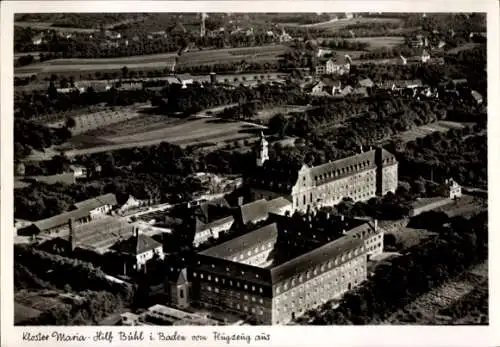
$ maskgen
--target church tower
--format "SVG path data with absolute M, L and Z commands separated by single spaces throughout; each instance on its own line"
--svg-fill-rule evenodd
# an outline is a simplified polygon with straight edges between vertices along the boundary
M 268 143 L 264 137 L 263 133 L 261 130 L 259 144 L 257 150 L 256 163 L 259 167 L 263 166 L 264 162 L 269 159 L 268 148 Z

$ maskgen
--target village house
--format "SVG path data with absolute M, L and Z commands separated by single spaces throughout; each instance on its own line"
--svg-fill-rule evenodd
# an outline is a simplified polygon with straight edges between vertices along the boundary
M 71 165 L 70 168 L 75 178 L 76 179 L 80 179 L 87 178 L 87 168 L 81 165 Z
M 329 59 L 325 62 L 320 63 L 316 67 L 316 75 L 332 74 L 341 75 L 349 73 L 350 69 L 350 65 L 352 61 L 348 54 L 343 56 L 337 56 L 339 57 Z
M 474 90 L 472 90 L 471 93 L 471 95 L 475 103 L 478 105 L 482 104 L 483 100 L 483 99 L 482 95 L 478 92 Z
M 292 37 L 286 32 L 284 28 L 282 28 L 282 31 L 279 37 L 279 42 L 281 43 L 288 42 L 292 40 Z
M 427 63 L 431 58 L 431 57 L 427 50 L 424 50 L 421 55 L 421 59 L 422 63 Z

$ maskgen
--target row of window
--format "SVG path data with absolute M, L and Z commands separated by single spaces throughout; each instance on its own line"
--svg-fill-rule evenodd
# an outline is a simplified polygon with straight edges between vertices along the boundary
M 202 279 L 209 281 L 213 280 L 216 284 L 217 283 L 227 284 L 230 286 L 234 286 L 237 288 L 244 288 L 242 289 L 247 290 L 251 289 L 253 292 L 263 293 L 263 288 L 259 286 L 251 285 L 245 284 L 247 283 L 242 283 L 239 281 L 228 280 L 224 278 L 220 278 L 217 276 L 207 275 L 206 277 L 202 272 L 200 275 L 199 273 L 199 278 Z M 196 278 L 198 277 L 198 274 L 195 272 L 193 272 L 193 277 Z
M 243 311 L 245 312 L 249 312 L 249 310 L 252 314 L 256 314 L 258 312 L 259 315 L 263 315 L 264 313 L 263 309 L 261 308 L 257 309 L 256 307 L 250 307 L 246 305 L 237 304 L 233 307 L 233 304 L 231 303 L 229 304 L 230 308 L 235 308 L 240 311 L 243 307 Z
M 266 246 L 266 244 L 263 244 L 254 248 L 253 250 L 251 249 L 246 252 L 246 256 L 248 257 L 258 254 L 258 253 L 266 250 L 267 249 L 271 248 L 272 244 L 272 242 L 268 242 Z M 236 261 L 241 260 L 245 258 L 245 252 L 242 252 L 238 255 L 240 256 L 233 257 L 233 261 L 238 262 Z
M 348 252 L 347 254 L 345 253 L 340 257 L 338 257 L 334 260 L 330 260 L 325 264 L 320 265 L 315 267 L 314 270 L 308 270 L 305 274 L 303 273 L 294 278 L 289 281 L 285 281 L 282 285 L 283 286 L 277 285 L 275 289 L 276 294 L 280 294 L 281 290 L 286 291 L 289 287 L 289 282 L 291 287 L 293 287 L 298 283 L 303 283 L 305 279 L 306 281 L 310 280 L 312 276 L 316 276 L 320 273 L 324 273 L 328 269 L 338 266 L 341 262 L 345 262 L 346 260 L 350 260 L 363 252 L 364 252 L 364 245 L 352 251 Z M 358 262 L 363 260 L 359 259 L 354 262 L 350 265 L 358 264 Z
M 344 174 L 349 173 L 356 171 L 356 172 L 360 170 L 368 167 L 372 164 L 368 160 L 361 163 L 352 165 L 341 169 L 333 170 L 329 172 L 315 176 L 314 179 L 316 181 L 325 179 L 330 178 L 337 177 Z

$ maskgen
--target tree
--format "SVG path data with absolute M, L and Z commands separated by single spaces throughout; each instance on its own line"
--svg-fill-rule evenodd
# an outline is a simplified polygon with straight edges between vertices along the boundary
M 127 78 L 129 73 L 129 70 L 127 66 L 123 66 L 121 69 L 122 76 L 123 78 Z
M 277 134 L 278 134 L 281 139 L 285 136 L 288 124 L 288 121 L 286 117 L 281 114 L 279 114 L 270 119 L 269 124 L 269 129 L 272 133 Z
M 74 128 L 76 125 L 75 119 L 72 117 L 68 117 L 66 121 L 66 127 L 69 128 Z

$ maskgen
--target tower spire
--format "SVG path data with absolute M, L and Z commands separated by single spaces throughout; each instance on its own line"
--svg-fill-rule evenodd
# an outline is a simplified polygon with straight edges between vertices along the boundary
M 262 129 L 260 132 L 260 137 L 259 144 L 257 150 L 257 154 L 256 163 L 259 167 L 263 166 L 264 162 L 268 160 L 269 159 L 268 148 L 268 143 L 264 136 Z

